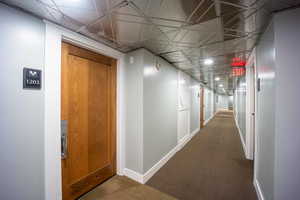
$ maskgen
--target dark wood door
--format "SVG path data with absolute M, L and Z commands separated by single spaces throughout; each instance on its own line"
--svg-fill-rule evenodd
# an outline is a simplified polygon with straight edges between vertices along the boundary
M 204 89 L 205 88 L 201 87 L 200 92 L 200 128 L 203 128 L 204 126 L 204 108 L 205 110 L 204 103 Z
M 115 175 L 116 171 L 116 60 L 66 43 L 62 44 L 61 99 L 61 120 L 65 120 L 67 128 L 66 146 L 61 150 L 66 152 L 66 157 L 62 159 L 62 174 L 63 200 L 72 200 L 77 198 L 90 190 L 105 180 Z

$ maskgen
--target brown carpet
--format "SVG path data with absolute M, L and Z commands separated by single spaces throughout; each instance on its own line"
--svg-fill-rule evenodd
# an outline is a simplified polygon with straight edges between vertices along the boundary
M 196 136 L 163 167 L 146 183 L 148 185 L 181 200 L 255 200 L 257 199 L 254 187 L 252 183 L 253 168 L 251 161 L 245 159 L 237 128 L 236 128 L 232 112 L 219 112 Z
M 176 199 L 155 189 L 150 187 L 146 185 L 143 185 L 132 180 L 124 176 L 114 176 L 114 177 L 105 182 L 83 196 L 78 200 L 176 200 Z

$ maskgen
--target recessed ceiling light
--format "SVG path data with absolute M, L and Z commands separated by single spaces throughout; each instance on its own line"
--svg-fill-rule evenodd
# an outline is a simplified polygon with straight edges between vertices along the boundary
M 223 84 L 219 84 L 219 87 L 223 87 Z
M 220 77 L 216 77 L 215 80 L 215 81 L 219 81 L 220 79 Z
M 211 65 L 215 62 L 211 59 L 209 58 L 207 59 L 205 59 L 204 62 L 205 65 Z

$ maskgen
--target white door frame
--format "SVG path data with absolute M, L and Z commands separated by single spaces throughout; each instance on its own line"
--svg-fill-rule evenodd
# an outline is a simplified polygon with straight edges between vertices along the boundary
M 110 57 L 117 59 L 117 174 L 122 175 L 123 173 L 125 156 L 124 149 L 124 122 L 123 118 L 124 108 L 124 84 L 122 84 L 124 80 L 124 54 L 107 46 L 74 32 L 59 26 L 45 20 L 46 28 L 45 33 L 45 60 L 44 73 L 45 99 L 45 112 L 44 116 L 45 138 L 45 186 L 45 200 L 62 200 L 61 167 L 61 140 L 60 126 L 61 96 L 61 44 L 63 40 L 73 44 Z
M 254 97 L 255 109 L 254 107 L 255 113 L 255 125 L 254 132 L 255 130 L 254 137 L 254 159 L 254 173 L 253 177 L 254 185 L 256 185 L 258 164 L 258 144 L 258 115 L 257 117 L 258 109 L 258 73 L 258 69 L 256 55 L 256 48 L 253 49 L 254 59 L 254 91 L 255 99 Z
M 255 134 L 255 117 L 256 119 L 255 112 L 256 114 L 255 108 L 255 104 L 256 106 L 255 99 L 252 97 L 256 95 L 254 91 L 255 91 L 255 76 L 256 60 L 255 49 L 254 49 L 251 54 L 247 62 L 246 67 L 246 86 L 247 84 L 246 91 L 246 142 L 245 140 L 246 146 L 246 155 L 247 159 L 251 159 L 251 161 L 254 157 L 254 153 L 255 139 L 254 140 Z M 254 113 L 254 116 L 251 114 Z
M 189 138 L 190 134 L 190 110 L 191 106 L 190 104 L 191 96 L 190 92 L 185 91 L 188 90 L 190 85 L 190 77 L 186 74 L 183 72 L 178 70 L 177 77 L 178 98 L 177 115 L 177 144 L 183 144 Z M 186 130 L 185 129 L 186 134 L 182 137 L 180 131 L 182 130 L 181 128 L 182 122 L 180 117 L 182 113 L 186 114 L 185 118 L 187 123 Z M 185 103 L 187 103 L 183 101 L 187 100 L 188 104 L 186 106 Z

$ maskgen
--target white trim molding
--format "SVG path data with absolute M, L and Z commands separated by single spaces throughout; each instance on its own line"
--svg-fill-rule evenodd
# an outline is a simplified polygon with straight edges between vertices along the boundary
M 188 141 L 190 140 L 191 136 L 192 135 L 188 134 L 186 135 L 181 139 L 179 141 L 177 147 L 180 149 L 185 146 Z
M 158 162 L 143 175 L 143 179 L 141 183 L 144 184 L 155 174 L 158 170 L 166 164 L 169 160 L 170 159 L 176 154 L 179 149 L 178 150 L 178 145 L 174 148 L 168 153 Z
M 61 44 L 63 40 L 73 44 L 98 53 L 112 57 L 117 59 L 117 173 L 121 175 L 123 174 L 124 162 L 124 127 L 123 115 L 125 107 L 123 90 L 124 70 L 124 54 L 109 47 L 79 34 L 52 23 L 45 20 L 46 27 L 45 42 L 45 67 L 44 71 L 45 101 L 45 116 L 44 120 L 45 130 L 45 200 L 62 200 L 61 168 L 61 146 L 60 119 L 61 73 Z
M 125 176 L 140 183 L 143 183 L 143 175 L 130 169 L 126 168 L 123 170 Z
M 259 184 L 258 180 L 255 179 L 254 181 L 254 185 L 257 195 L 257 196 L 259 200 L 263 200 L 266 198 L 264 198 L 260 183 Z
M 200 133 L 200 127 L 198 127 L 198 128 L 193 131 L 192 130 L 191 137 L 192 139 L 199 131 Z
M 246 159 L 247 158 L 248 160 L 247 155 L 247 150 L 245 142 L 243 138 L 242 133 L 237 120 L 236 115 L 234 115 L 235 123 L 238 130 L 239 134 L 243 149 Z
M 255 123 L 255 87 L 256 83 L 255 78 L 255 70 L 256 60 L 255 62 L 256 57 L 255 53 L 255 49 L 254 49 L 251 54 L 248 60 L 247 59 L 246 70 L 246 117 L 245 115 L 246 123 L 246 146 L 247 150 L 248 158 L 249 159 L 253 160 L 254 156 L 254 151 Z
M 204 126 L 211 120 L 214 118 L 217 112 L 215 113 L 208 119 L 204 122 Z
M 169 152 L 159 161 L 151 168 L 144 174 L 139 173 L 134 171 L 130 169 L 125 168 L 124 171 L 124 175 L 131 179 L 136 181 L 142 184 L 145 184 L 155 173 L 159 171 L 159 169 L 163 167 L 171 158 L 187 144 L 200 130 L 200 128 L 195 129 L 193 132 L 187 135 Z

